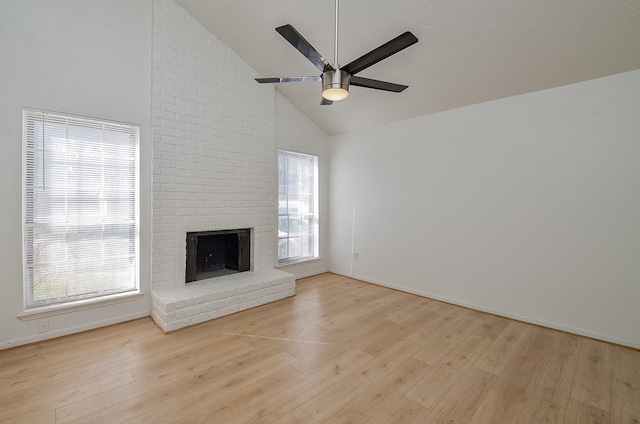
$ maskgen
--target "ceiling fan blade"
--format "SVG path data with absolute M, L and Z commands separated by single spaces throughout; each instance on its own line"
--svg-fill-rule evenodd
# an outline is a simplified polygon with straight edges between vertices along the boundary
M 321 105 L 332 105 L 333 103 L 333 101 L 325 99 L 323 96 L 320 104 Z
M 279 77 L 257 78 L 254 79 L 259 83 L 278 83 L 297 82 L 301 82 L 320 81 L 322 77 L 318 76 L 303 76 L 301 77 Z
M 275 77 L 271 78 L 255 78 L 255 80 L 259 83 L 277 83 L 281 82 L 281 78 L 279 77 Z
M 408 31 L 369 52 L 357 59 L 342 67 L 342 69 L 352 75 L 357 73 L 406 48 L 418 42 L 418 39 L 410 32 Z
M 351 76 L 350 81 L 350 85 L 387 91 L 399 93 L 408 87 L 408 86 L 393 83 L 355 76 Z
M 301 53 L 319 69 L 323 72 L 327 70 L 333 70 L 333 68 L 328 62 L 292 25 L 287 24 L 276 28 L 276 31 L 283 37 Z

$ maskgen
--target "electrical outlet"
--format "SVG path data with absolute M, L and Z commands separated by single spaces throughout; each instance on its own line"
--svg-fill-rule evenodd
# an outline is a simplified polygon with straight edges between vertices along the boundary
M 353 253 L 353 261 L 359 261 L 359 253 Z
M 38 321 L 38 332 L 40 333 L 44 333 L 49 331 L 49 320 L 47 319 L 42 319 Z

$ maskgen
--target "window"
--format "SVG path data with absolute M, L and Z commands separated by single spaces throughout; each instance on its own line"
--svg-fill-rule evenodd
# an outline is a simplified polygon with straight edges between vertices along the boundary
M 139 221 L 138 166 L 139 127 L 130 125 L 41 111 L 25 109 L 23 113 L 24 178 L 23 187 L 23 251 L 25 308 L 46 306 L 138 290 L 139 268 Z
M 278 263 L 284 263 L 318 257 L 318 173 L 317 169 L 318 160 L 317 156 L 279 150 L 278 158 L 279 203 L 278 214 Z

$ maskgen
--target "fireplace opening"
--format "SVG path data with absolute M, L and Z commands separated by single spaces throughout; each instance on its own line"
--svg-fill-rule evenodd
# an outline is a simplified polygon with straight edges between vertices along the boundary
M 237 229 L 233 230 L 188 232 L 186 238 L 186 283 L 250 270 L 250 229 Z

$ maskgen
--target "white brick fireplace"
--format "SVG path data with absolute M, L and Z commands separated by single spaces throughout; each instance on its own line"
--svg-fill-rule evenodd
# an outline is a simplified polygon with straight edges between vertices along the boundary
M 295 291 L 295 276 L 275 269 L 277 232 L 277 180 L 274 97 L 273 89 L 254 83 L 255 72 L 233 52 L 171 0 L 154 1 L 152 134 L 153 140 L 153 241 L 152 264 L 152 317 L 166 332 L 293 295 Z M 251 228 L 251 271 L 185 284 L 186 232 L 214 230 Z

